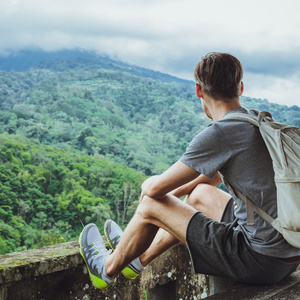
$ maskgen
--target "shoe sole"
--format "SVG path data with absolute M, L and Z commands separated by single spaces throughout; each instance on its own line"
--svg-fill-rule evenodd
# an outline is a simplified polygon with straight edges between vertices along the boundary
M 123 276 L 127 279 L 132 280 L 139 276 L 141 274 L 139 274 L 135 272 L 130 268 L 129 267 L 125 267 L 121 272 Z M 113 251 L 115 250 L 111 243 L 110 244 L 110 240 L 107 235 L 105 228 L 104 229 L 104 233 L 107 241 L 110 247 Z
M 83 253 L 81 249 L 81 242 L 82 232 L 79 237 L 79 242 L 80 248 L 79 246 L 81 256 L 82 256 L 86 264 L 88 272 L 89 272 L 89 276 L 91 280 L 94 287 L 100 289 L 104 289 L 108 287 L 108 285 L 105 281 L 98 277 L 94 275 L 90 272 L 88 264 Z

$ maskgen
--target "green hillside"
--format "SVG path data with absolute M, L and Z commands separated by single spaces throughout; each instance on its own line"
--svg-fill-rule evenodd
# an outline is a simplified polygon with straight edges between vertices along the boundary
M 124 226 L 131 217 L 136 207 L 140 189 L 140 185 L 147 176 L 160 173 L 180 158 L 192 137 L 204 128 L 209 122 L 202 110 L 200 102 L 195 96 L 194 83 L 176 78 L 168 75 L 114 61 L 103 57 L 89 56 L 65 60 L 51 60 L 20 72 L 0 70 L 0 253 L 4 253 L 64 241 L 75 239 L 82 228 L 81 223 L 94 222 L 101 225 L 105 219 L 111 217 Z M 289 107 L 270 103 L 266 100 L 242 97 L 242 102 L 245 107 L 270 111 L 278 121 L 300 126 L 300 110 L 298 106 Z
M 207 124 L 198 101 L 195 97 L 193 85 L 167 81 L 163 81 L 133 74 L 138 72 L 125 68 L 121 70 L 113 66 L 103 68 L 101 64 L 97 65 L 89 62 L 63 62 L 47 63 L 42 67 L 19 73 L 15 72 L 0 72 L 1 102 L 0 132 L 7 132 L 13 134 L 19 133 L 29 138 L 39 139 L 40 143 L 66 149 L 74 148 L 90 155 L 100 154 L 116 162 L 122 163 L 148 174 L 159 173 L 172 163 L 178 159 L 189 141 L 197 131 Z
M 195 88 L 193 82 L 181 81 L 176 78 L 151 71 L 111 61 L 107 62 L 104 58 L 90 60 L 54 61 L 23 72 L 0 72 L 0 133 L 7 132 L 11 134 L 19 133 L 29 138 L 38 139 L 40 143 L 66 149 L 74 149 L 91 155 L 100 154 L 113 161 L 124 164 L 141 171 L 148 175 L 159 173 L 178 159 L 193 136 L 208 124 L 208 120 L 204 115 L 198 100 L 194 94 Z M 242 102 L 248 107 L 270 110 L 278 120 L 290 123 L 299 126 L 300 116 L 299 106 L 288 107 L 270 103 L 265 100 L 256 100 L 243 97 Z
M 1 134 L 0 139 L 0 254 L 8 252 L 76 239 L 84 224 L 91 222 L 102 225 L 107 218 L 113 218 L 121 224 L 125 224 L 130 220 L 137 205 L 141 182 L 145 181 L 146 176 L 140 172 L 122 165 L 116 164 L 100 158 L 47 146 L 40 145 L 37 140 L 30 140 L 20 136 Z

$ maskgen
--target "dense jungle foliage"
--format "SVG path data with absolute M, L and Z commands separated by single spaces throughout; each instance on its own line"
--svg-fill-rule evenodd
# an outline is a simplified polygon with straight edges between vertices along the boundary
M 3 253 L 61 242 L 76 238 L 82 228 L 82 224 L 93 222 L 99 225 L 103 225 L 106 219 L 111 218 L 118 220 L 119 224 L 125 224 L 130 220 L 137 205 L 141 182 L 146 178 L 144 174 L 128 167 L 110 162 L 106 159 L 100 158 L 52 147 L 42 145 L 36 140 L 29 140 L 22 136 L 4 134 L 0 136 L 0 238 L 0 253 Z
M 194 94 L 194 83 L 149 70 L 114 61 L 103 57 L 89 56 L 78 59 L 49 61 L 22 72 L 10 71 L 0 71 L 0 253 L 4 253 L 76 239 L 82 227 L 81 223 L 95 222 L 101 226 L 106 218 L 113 218 L 124 226 L 130 219 L 136 207 L 141 184 L 147 176 L 160 173 L 177 160 L 184 151 L 190 140 L 209 123 L 203 112 L 199 101 Z M 266 100 L 241 97 L 242 103 L 245 107 L 270 111 L 278 121 L 300 126 L 300 110 L 298 106 L 289 107 L 270 103 Z

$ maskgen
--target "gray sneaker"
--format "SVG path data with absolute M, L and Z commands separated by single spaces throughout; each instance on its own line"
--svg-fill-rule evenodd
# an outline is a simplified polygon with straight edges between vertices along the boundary
M 112 250 L 107 250 L 105 246 L 102 238 L 96 225 L 91 223 L 85 226 L 81 233 L 79 238 L 80 252 L 86 264 L 91 280 L 95 288 L 103 289 L 107 287 L 115 281 L 106 275 L 105 263 Z
M 107 220 L 105 223 L 104 228 L 104 232 L 107 239 L 109 246 L 113 249 L 111 250 L 115 250 L 120 241 L 123 234 L 122 230 L 115 222 L 111 220 Z M 143 268 L 139 260 L 139 258 L 136 258 L 125 268 L 122 271 L 123 276 L 128 279 L 135 279 L 140 273 L 143 269 Z

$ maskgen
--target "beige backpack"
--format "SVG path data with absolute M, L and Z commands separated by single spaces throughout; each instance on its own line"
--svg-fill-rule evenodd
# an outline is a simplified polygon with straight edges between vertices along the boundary
M 300 248 L 300 128 L 279 123 L 274 120 L 269 112 L 260 112 L 256 110 L 251 110 L 257 117 L 242 113 L 231 113 L 225 116 L 224 119 L 238 119 L 246 121 L 258 126 L 272 159 L 275 176 L 275 182 L 277 189 L 277 218 L 274 219 L 233 186 L 225 182 L 226 187 L 238 196 L 242 200 L 246 202 L 247 212 L 247 225 L 254 225 L 254 212 L 255 212 L 282 234 L 286 241 L 294 247 Z

